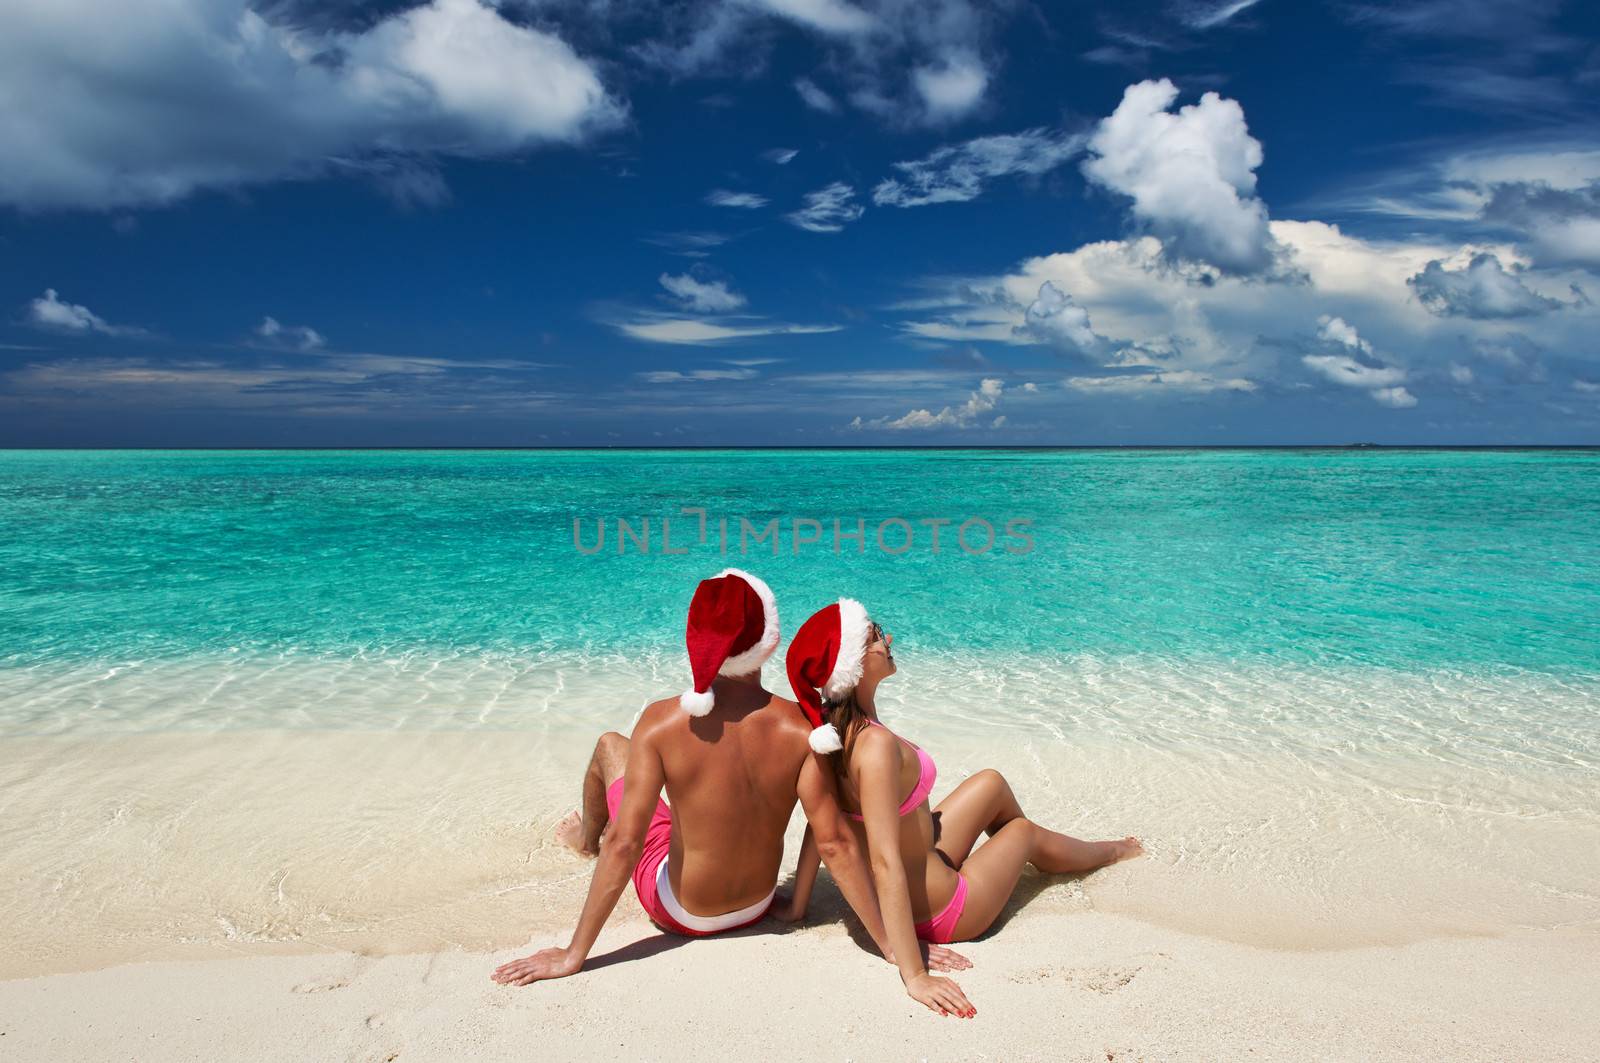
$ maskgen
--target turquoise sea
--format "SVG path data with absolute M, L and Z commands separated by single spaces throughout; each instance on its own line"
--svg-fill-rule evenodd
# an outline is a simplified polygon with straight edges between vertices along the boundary
M 726 564 L 748 567 L 779 588 L 793 623 L 834 595 L 856 595 L 917 651 L 1137 655 L 1169 659 L 1595 674 L 1600 657 L 1600 451 L 1109 451 L 0 452 L 0 668 L 89 661 L 110 664 L 211 652 L 334 654 L 607 651 L 675 644 L 692 582 Z M 958 524 L 975 517 L 991 522 L 997 541 L 988 554 L 965 553 L 955 541 Z M 912 547 L 897 556 L 878 547 L 876 529 L 896 517 L 910 524 Z M 650 555 L 631 536 L 618 556 L 616 518 L 654 525 Z M 782 543 L 737 541 L 740 517 L 758 530 L 777 518 Z M 809 518 L 820 523 L 820 542 L 793 545 L 792 522 Z M 846 533 L 865 521 L 867 546 L 833 542 L 835 519 Z M 1032 550 L 1004 534 L 1008 520 L 1029 520 Z M 705 545 L 684 506 L 704 507 L 713 523 Z M 936 555 L 925 519 L 947 518 Z M 673 522 L 673 556 L 662 555 L 662 519 Z M 889 526 L 885 546 L 899 548 L 907 529 Z M 974 552 L 986 542 L 982 524 L 966 535 Z M 725 552 L 713 522 L 733 522 Z
M 1253 939 L 1331 941 L 1514 925 L 1600 927 L 1600 454 L 1600 450 L 1306 450 L 0 451 L 0 804 L 12 809 L 2 870 L 35 882 L 0 913 L 13 927 L 63 925 L 129 901 L 111 853 L 151 863 L 158 887 L 125 910 L 166 913 L 117 930 L 131 942 L 308 941 L 384 926 L 409 945 L 473 944 L 498 899 L 532 888 L 565 918 L 577 873 L 526 839 L 567 806 L 592 736 L 684 686 L 683 613 L 696 581 L 731 565 L 762 575 L 777 593 L 786 638 L 815 607 L 849 594 L 895 635 L 900 671 L 883 703 L 892 723 L 940 754 L 942 787 L 989 763 L 1004 767 L 1030 810 L 1083 833 L 1143 833 L 1153 856 L 1115 886 L 1045 895 L 1181 924 Z M 199 875 L 195 855 L 221 846 L 231 858 Z M 21 953 L 58 950 L 17 930 Z M 766 681 L 787 693 L 780 664 Z M 53 826 L 26 826 L 30 807 Z

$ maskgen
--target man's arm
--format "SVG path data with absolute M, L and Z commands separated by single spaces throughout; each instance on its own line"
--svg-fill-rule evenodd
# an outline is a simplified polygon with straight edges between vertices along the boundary
M 813 830 L 808 826 L 803 837 L 801 849 L 797 862 L 793 892 L 782 905 L 775 905 L 772 914 L 782 922 L 793 923 L 802 920 L 805 916 L 817 875 L 820 859 Z
M 625 775 L 627 781 L 621 805 L 601 842 L 600 852 L 583 908 L 568 947 L 547 949 L 499 967 L 491 977 L 503 985 L 525 985 L 538 980 L 563 977 L 576 973 L 587 958 L 603 926 L 618 901 L 642 855 L 644 838 L 664 784 L 664 772 L 660 757 L 651 740 L 648 728 L 638 727 L 631 740 Z

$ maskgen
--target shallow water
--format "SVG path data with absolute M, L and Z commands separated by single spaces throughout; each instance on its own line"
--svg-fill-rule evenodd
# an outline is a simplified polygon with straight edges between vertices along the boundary
M 0 453 L 0 882 L 0 975 L 93 966 L 147 955 L 287 947 L 427 948 L 510 944 L 573 919 L 589 866 L 548 843 L 598 730 L 626 727 L 642 703 L 683 688 L 682 613 L 695 580 L 731 563 L 762 574 L 778 592 L 786 637 L 811 609 L 841 592 L 860 597 L 894 634 L 901 673 L 882 693 L 885 720 L 936 753 L 942 794 L 975 769 L 1002 767 L 1033 817 L 1082 836 L 1142 834 L 1151 856 L 1077 882 L 1030 882 L 1022 912 L 1092 906 L 1241 940 L 1322 947 L 1526 926 L 1600 928 L 1600 457 L 1595 452 L 1116 452 Z M 718 517 L 779 520 L 780 553 L 719 550 Z M 653 520 L 652 553 L 615 552 L 616 517 Z M 967 555 L 948 536 L 972 516 L 1000 530 L 994 550 Z M 872 529 L 899 516 L 921 537 L 904 555 L 878 550 Z M 864 553 L 832 552 L 833 518 L 868 526 Z M 1035 549 L 1007 554 L 1006 521 L 1027 518 Z M 793 547 L 792 518 L 817 519 L 823 542 Z M 573 545 L 573 519 L 585 544 L 608 522 L 607 549 L 587 556 Z M 709 510 L 707 543 L 696 539 L 682 504 Z M 951 517 L 939 554 L 929 549 L 927 517 Z M 660 554 L 661 516 L 673 521 L 674 556 Z M 776 662 L 768 686 L 787 691 Z

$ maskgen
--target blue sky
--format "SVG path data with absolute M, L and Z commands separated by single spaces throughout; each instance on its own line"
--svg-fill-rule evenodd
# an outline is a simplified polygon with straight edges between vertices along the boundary
M 1580 3 L 1426 0 L 1402 5 L 1175 0 L 1111 5 L 899 0 L 432 0 L 428 3 L 16 0 L 0 17 L 0 445 L 275 445 L 1600 443 L 1600 14 Z

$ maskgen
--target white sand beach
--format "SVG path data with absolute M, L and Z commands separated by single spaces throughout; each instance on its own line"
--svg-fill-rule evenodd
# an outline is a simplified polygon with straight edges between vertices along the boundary
M 0 982 L 0 1056 L 21 1063 L 73 1060 L 702 1060 L 1222 1060 L 1583 1060 L 1600 1058 L 1600 971 L 1592 937 L 1560 931 L 1423 941 L 1401 946 L 1308 951 L 1259 948 L 1186 934 L 1115 915 L 1018 915 L 999 934 L 964 947 L 976 966 L 958 979 L 979 1010 L 971 1021 L 934 1016 L 902 994 L 894 971 L 856 946 L 837 924 L 690 942 L 663 937 L 639 918 L 611 926 L 602 938 L 590 969 L 570 979 L 513 989 L 492 984 L 488 972 L 516 951 L 368 956 L 337 954 L 129 964 L 100 971 Z
M 904 995 L 895 973 L 850 938 L 838 892 L 823 882 L 808 926 L 689 943 L 657 934 L 627 890 L 588 970 L 566 981 L 512 989 L 489 981 L 498 963 L 567 938 L 593 865 L 552 841 L 550 827 L 573 802 L 590 732 L 574 725 L 527 733 L 264 731 L 6 739 L 0 746 L 0 881 L 0 1055 L 9 1060 L 514 1059 L 1598 1059 L 1600 1040 L 1596 818 L 1574 775 L 1543 775 L 1522 764 L 1515 779 L 1445 762 L 1344 759 L 1336 771 L 1267 749 L 1198 757 L 1179 751 L 1023 735 L 1018 729 L 929 731 L 942 756 L 937 798 L 977 768 L 996 765 L 1012 777 L 1031 814 L 1083 836 L 1141 833 L 1149 855 L 1078 880 L 1027 875 L 996 931 L 964 948 L 977 966 L 958 978 L 979 1010 L 970 1022 L 932 1016 Z

